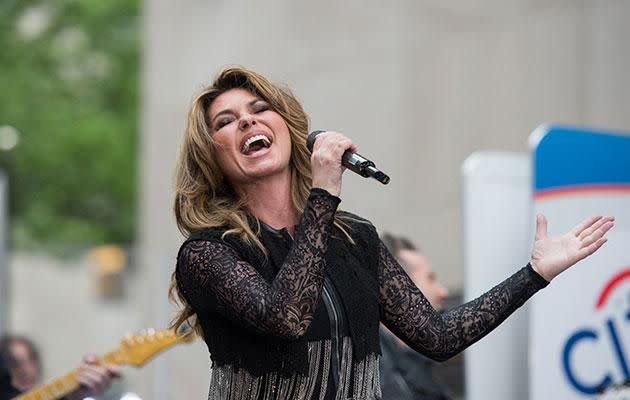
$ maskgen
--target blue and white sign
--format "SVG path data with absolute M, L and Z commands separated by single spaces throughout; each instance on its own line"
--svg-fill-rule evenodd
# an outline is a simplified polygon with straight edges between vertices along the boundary
M 535 296 L 531 306 L 530 345 L 530 395 L 533 400 L 594 398 L 600 389 L 614 383 L 621 383 L 630 379 L 630 135 L 591 131 L 561 126 L 541 127 L 532 136 L 534 200 L 535 212 L 547 215 L 550 234 L 556 235 L 565 232 L 590 215 L 613 215 L 616 219 L 615 227 L 608 235 L 609 240 L 595 255 L 581 262 L 554 280 L 549 287 Z

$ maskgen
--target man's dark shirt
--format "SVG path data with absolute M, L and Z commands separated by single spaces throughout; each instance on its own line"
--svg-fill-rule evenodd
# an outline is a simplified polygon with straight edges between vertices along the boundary
M 438 378 L 434 376 L 432 368 L 435 363 L 397 340 L 389 331 L 381 329 L 381 342 L 382 354 L 380 366 L 381 385 L 383 400 L 450 400 L 449 392 L 446 387 Z
M 5 355 L 0 351 L 0 400 L 8 400 L 13 398 L 20 394 L 11 384 L 11 379 L 7 365 L 7 361 Z
M 0 374 L 1 375 L 0 380 L 0 400 L 9 400 L 20 395 L 20 392 L 16 389 L 10 384 L 10 377 L 7 371 L 1 371 Z

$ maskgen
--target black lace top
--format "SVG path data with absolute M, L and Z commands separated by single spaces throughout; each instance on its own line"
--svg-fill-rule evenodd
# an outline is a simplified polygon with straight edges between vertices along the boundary
M 323 191 L 317 191 L 311 197 L 296 231 L 294 243 L 275 278 L 270 282 L 255 267 L 243 261 L 235 249 L 225 243 L 210 241 L 194 241 L 187 243 L 179 253 L 177 283 L 196 312 L 212 311 L 250 330 L 287 339 L 297 338 L 305 334 L 313 318 L 323 284 L 326 267 L 325 255 L 333 224 L 334 214 L 339 200 Z
M 417 351 L 435 360 L 444 360 L 458 353 L 487 334 L 547 283 L 528 265 L 477 299 L 444 313 L 437 313 L 379 239 L 371 225 L 364 221 L 354 224 L 374 232 L 350 244 L 332 223 L 339 199 L 320 189 L 313 189 L 293 239 L 277 232 L 263 233 L 263 243 L 270 254 L 262 258 L 244 257 L 236 239 L 226 241 L 215 235 L 191 237 L 181 248 L 176 271 L 178 288 L 197 314 L 205 333 L 204 319 L 210 328 L 218 320 L 225 320 L 238 328 L 245 337 L 263 337 L 287 343 L 303 340 L 318 340 L 327 335 L 327 318 L 315 318 L 322 323 L 311 324 L 317 314 L 326 316 L 326 309 L 322 306 L 320 296 L 326 275 L 336 276 L 351 270 L 346 281 L 368 282 L 344 286 L 344 279 L 332 279 L 343 303 L 343 312 L 349 321 L 347 332 L 353 341 L 367 343 L 366 351 L 355 352 L 355 356 L 363 357 L 368 353 L 378 353 L 378 321 L 364 324 L 370 329 L 361 329 L 361 320 L 371 320 L 370 315 L 376 313 L 372 318 L 379 318 L 389 329 Z M 330 253 L 329 243 L 335 242 L 331 237 L 351 250 L 342 257 Z M 367 256 L 361 264 L 372 263 L 375 268 L 347 267 L 351 258 Z M 205 335 L 212 355 L 212 339 Z M 246 260 L 256 260 L 261 265 L 254 265 Z M 213 358 L 220 366 L 222 360 Z

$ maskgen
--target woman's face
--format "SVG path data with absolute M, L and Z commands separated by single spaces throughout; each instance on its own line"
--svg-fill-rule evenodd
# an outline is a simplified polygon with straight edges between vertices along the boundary
M 291 154 L 291 141 L 288 128 L 283 118 L 277 112 L 273 111 L 268 103 L 247 90 L 238 88 L 229 90 L 216 98 L 212 103 L 209 109 L 209 123 L 215 143 L 218 163 L 228 180 L 236 189 L 241 185 L 253 183 L 263 178 L 289 172 L 289 162 Z

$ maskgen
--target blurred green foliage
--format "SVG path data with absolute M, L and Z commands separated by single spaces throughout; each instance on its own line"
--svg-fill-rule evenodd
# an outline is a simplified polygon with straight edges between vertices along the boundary
M 68 248 L 104 243 L 130 243 L 134 238 L 136 197 L 139 83 L 140 7 L 139 0 L 1 0 L 0 8 L 0 126 L 13 126 L 20 132 L 20 143 L 10 152 L 0 151 L 1 162 L 10 179 L 10 212 L 13 243 L 19 247 Z

